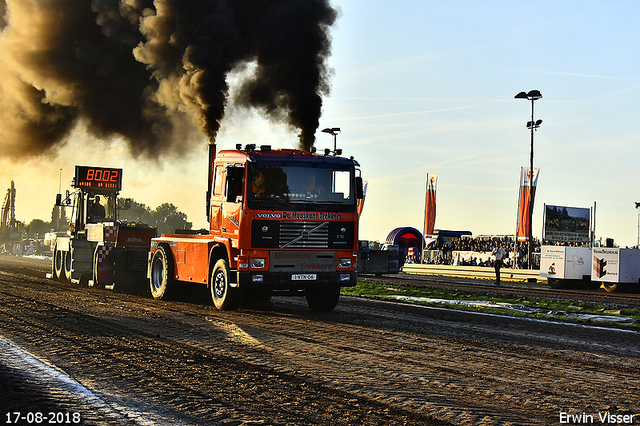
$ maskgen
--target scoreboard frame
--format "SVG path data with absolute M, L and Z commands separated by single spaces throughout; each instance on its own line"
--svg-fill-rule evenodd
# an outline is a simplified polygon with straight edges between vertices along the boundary
M 100 167 L 80 166 L 75 165 L 75 187 L 82 189 L 94 189 L 114 191 L 120 191 L 122 188 L 122 169 Z

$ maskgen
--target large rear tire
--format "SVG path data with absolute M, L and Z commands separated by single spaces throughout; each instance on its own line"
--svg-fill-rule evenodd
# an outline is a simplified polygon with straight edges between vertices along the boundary
M 219 310 L 230 310 L 235 309 L 239 306 L 241 297 L 239 289 L 230 285 L 229 276 L 229 268 L 226 260 L 220 259 L 215 264 L 211 274 L 210 285 L 212 300 L 215 306 Z
M 64 252 L 63 270 L 63 274 L 61 277 L 61 281 L 63 282 L 70 283 L 71 281 L 71 268 L 72 258 L 70 250 L 69 252 Z
M 98 248 L 97 246 L 93 254 L 92 261 L 93 264 L 92 269 L 92 282 L 94 287 L 104 287 L 103 283 L 99 282 L 98 271 Z
M 328 312 L 333 310 L 337 306 L 340 295 L 340 286 L 330 286 L 321 288 L 307 289 L 306 296 L 307 303 L 310 309 L 316 312 Z
M 150 288 L 151 294 L 154 299 L 167 299 L 171 298 L 175 290 L 174 269 L 173 259 L 169 250 L 162 246 L 158 246 L 153 255 L 151 264 L 150 277 Z
M 61 281 L 63 281 L 64 274 L 65 252 L 58 250 L 57 245 L 54 252 L 53 265 L 53 269 L 54 279 Z

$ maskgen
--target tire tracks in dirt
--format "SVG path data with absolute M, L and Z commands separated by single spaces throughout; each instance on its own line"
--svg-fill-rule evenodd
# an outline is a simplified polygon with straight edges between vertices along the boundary
M 195 345 L 181 342 L 192 331 L 194 322 L 204 326 L 209 322 L 204 318 L 199 320 L 190 314 L 182 315 L 170 311 L 159 313 L 154 305 L 148 312 L 132 309 L 130 300 L 116 304 L 96 302 L 94 293 L 69 288 L 54 301 L 37 302 L 43 295 L 28 297 L 2 286 L 0 321 L 6 324 L 5 333 L 34 349 L 46 353 L 48 358 L 111 404 L 142 407 L 142 411 L 164 407 L 162 415 L 183 418 L 186 423 L 231 424 L 356 424 L 365 420 L 371 424 L 442 424 L 421 415 L 375 402 L 281 372 L 250 361 L 220 344 L 235 338 L 224 329 L 213 327 L 197 339 L 210 343 Z M 152 317 L 151 325 L 135 328 L 135 321 L 125 315 L 119 316 L 123 313 Z M 155 328 L 163 337 L 149 331 Z M 167 326 L 157 328 L 159 322 Z M 87 306 L 87 313 L 80 307 Z
M 91 389 L 100 389 L 101 395 L 114 404 L 127 401 L 145 409 L 163 407 L 168 415 L 218 424 L 235 421 L 245 424 L 465 424 L 484 425 L 557 424 L 560 411 L 591 412 L 606 410 L 632 414 L 640 413 L 640 339 L 637 333 L 606 335 L 619 332 L 467 314 L 345 298 L 334 313 L 313 314 L 294 299 L 277 299 L 270 305 L 222 313 L 207 305 L 196 302 L 163 302 L 94 289 L 84 289 L 41 280 L 12 277 L 0 285 L 0 322 L 13 337 L 42 353 Z

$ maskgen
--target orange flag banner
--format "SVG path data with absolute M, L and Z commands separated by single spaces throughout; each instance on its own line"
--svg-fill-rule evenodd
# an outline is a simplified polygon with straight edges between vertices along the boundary
M 431 237 L 433 234 L 436 216 L 436 191 L 438 174 L 431 173 L 427 173 L 426 180 L 425 214 L 424 237 Z
M 533 209 L 535 194 L 539 172 L 540 168 L 533 168 L 533 178 L 530 173 L 531 167 L 521 167 L 518 210 L 517 231 L 516 233 L 518 241 L 528 241 L 530 236 L 529 234 L 530 208 Z M 533 185 L 533 191 L 531 191 L 531 185 Z

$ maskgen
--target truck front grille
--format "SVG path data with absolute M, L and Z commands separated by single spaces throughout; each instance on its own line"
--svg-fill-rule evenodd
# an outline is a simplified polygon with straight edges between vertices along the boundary
M 329 222 L 290 221 L 286 222 L 281 222 L 279 236 L 279 248 L 309 248 L 324 249 L 328 248 Z
M 354 233 L 353 222 L 309 221 L 259 220 L 252 223 L 252 248 L 303 249 L 352 249 L 354 240 Z

